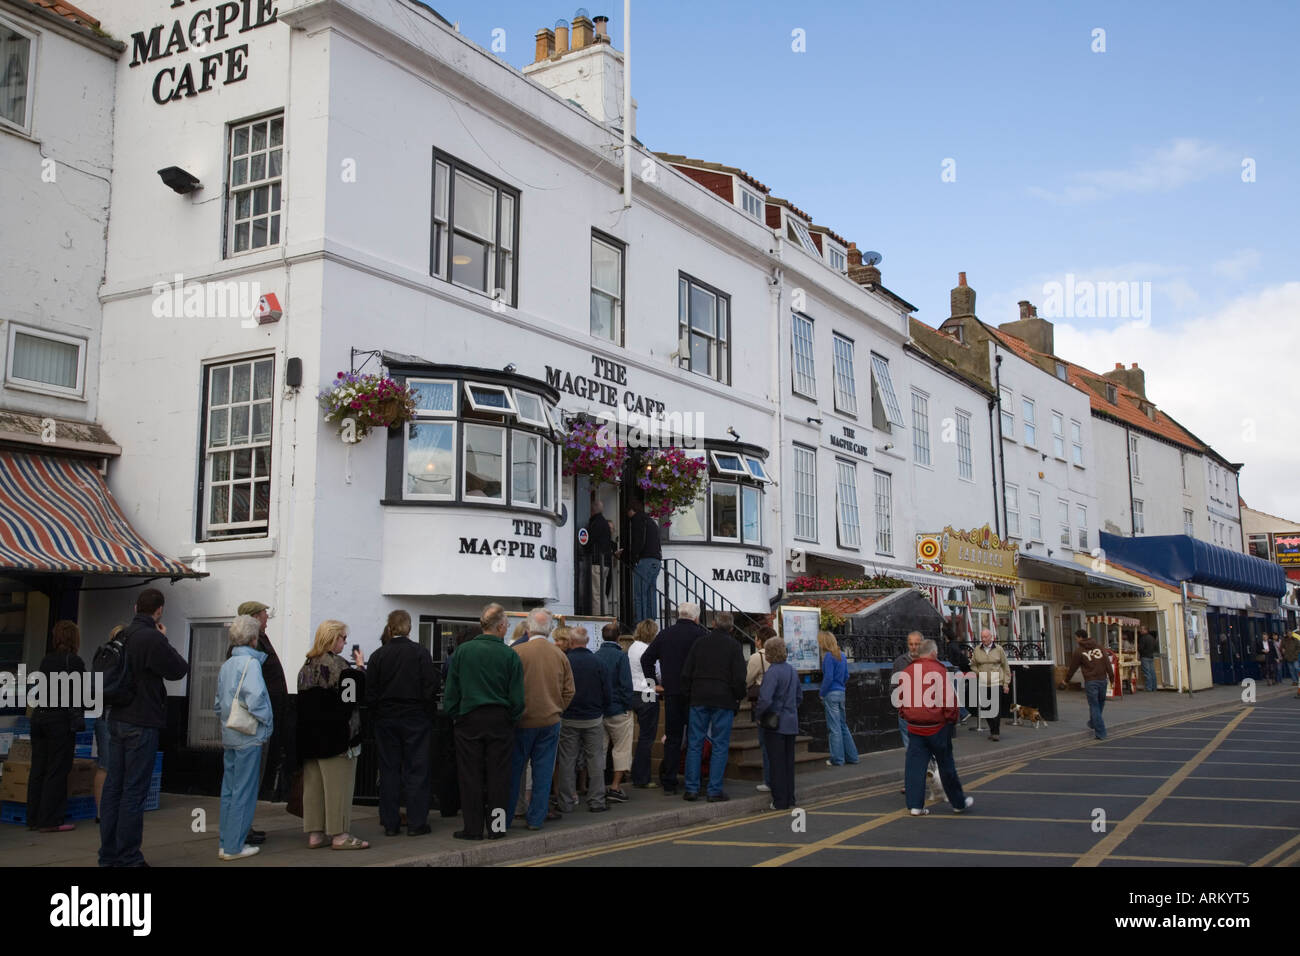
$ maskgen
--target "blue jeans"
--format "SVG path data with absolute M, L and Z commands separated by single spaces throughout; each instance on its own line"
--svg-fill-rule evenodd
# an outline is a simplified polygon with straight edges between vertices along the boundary
M 223 752 L 224 771 L 221 788 L 219 829 L 220 849 L 228 854 L 238 854 L 242 849 L 255 813 L 260 773 L 262 746 L 256 745 L 239 748 L 225 748 Z
M 692 706 L 690 710 L 687 754 L 685 774 L 685 788 L 688 793 L 699 793 L 701 784 L 701 766 L 703 741 L 707 735 L 712 747 L 709 770 L 708 795 L 717 796 L 723 792 L 723 783 L 728 756 L 730 736 L 735 713 L 730 709 L 714 707 Z
M 99 865 L 105 867 L 125 867 L 142 865 L 144 860 L 141 850 L 143 835 L 143 806 L 147 797 L 159 741 L 160 730 L 115 720 L 110 720 L 110 747 L 108 773 L 104 784 L 100 812 L 101 845 L 98 857 Z M 261 748 L 252 748 L 259 753 Z
M 909 735 L 906 722 L 902 716 L 900 715 L 898 719 L 901 742 L 901 746 L 906 750 L 909 746 Z
M 633 591 L 634 611 L 636 622 L 644 620 L 658 620 L 657 581 L 662 564 L 660 558 L 642 558 L 635 565 L 633 571 Z
M 1102 740 L 1106 739 L 1106 731 L 1102 715 L 1103 708 L 1107 690 L 1107 681 L 1103 680 L 1085 681 L 1085 690 L 1089 706 L 1090 718 L 1090 726 L 1094 731 L 1097 739 Z
M 1145 690 L 1154 692 L 1157 688 L 1156 672 L 1154 658 L 1140 658 L 1141 669 L 1144 677 Z
M 512 764 L 511 790 L 507 807 L 512 808 L 517 806 L 526 763 L 532 766 L 532 794 L 526 814 L 528 826 L 541 827 L 547 815 L 551 788 L 562 724 L 557 722 L 551 726 L 535 728 L 516 728 Z
M 924 808 L 928 765 L 932 758 L 937 762 L 940 778 L 946 795 L 953 809 L 965 809 L 965 796 L 955 766 L 952 743 L 954 725 L 947 724 L 932 736 L 909 734 L 905 771 L 906 803 L 909 809 L 919 809 Z
M 858 760 L 858 753 L 851 733 L 848 729 L 844 702 L 845 692 L 841 690 L 826 693 L 822 698 L 827 722 L 830 757 L 832 763 L 837 766 L 845 763 L 856 764 Z

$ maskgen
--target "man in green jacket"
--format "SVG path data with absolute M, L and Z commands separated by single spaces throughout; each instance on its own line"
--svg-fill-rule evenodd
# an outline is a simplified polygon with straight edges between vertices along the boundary
M 525 707 L 523 668 L 519 656 L 504 643 L 507 627 L 506 611 L 499 603 L 486 605 L 479 620 L 484 633 L 458 647 L 451 659 L 443 707 L 455 721 L 455 740 L 464 827 L 453 834 L 456 838 L 474 840 L 489 839 L 505 836 L 513 809 L 508 807 L 515 726 Z

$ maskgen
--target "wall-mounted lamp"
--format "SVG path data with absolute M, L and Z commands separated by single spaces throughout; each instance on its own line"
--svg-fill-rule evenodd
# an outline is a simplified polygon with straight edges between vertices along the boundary
M 1046 461 L 1048 456 L 1044 453 L 1040 453 L 1041 455 L 1042 460 Z
M 727 429 L 727 433 L 733 437 L 736 441 L 740 441 L 740 436 L 733 426 L 729 426 Z
M 517 366 L 513 363 L 509 363 L 502 369 L 507 373 L 513 374 L 517 371 Z
M 200 180 L 188 171 L 176 166 L 172 166 L 158 170 L 158 174 L 164 184 L 179 194 L 187 194 L 201 188 Z
M 892 443 L 888 443 L 880 447 L 882 451 L 888 451 L 893 449 L 894 445 Z
M 813 424 L 822 425 L 824 421 L 820 418 L 808 417 L 807 420 L 808 423 Z

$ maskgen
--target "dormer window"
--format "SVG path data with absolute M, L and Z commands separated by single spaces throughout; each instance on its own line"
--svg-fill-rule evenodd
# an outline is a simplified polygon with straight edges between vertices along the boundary
M 1056 377 L 1062 381 L 1067 381 L 1067 371 L 1066 367 L 1063 363 L 1057 362 L 1055 365 L 1055 371 Z
M 1106 384 L 1106 398 L 1109 403 L 1113 404 L 1117 404 L 1117 387 L 1113 384 Z
M 847 264 L 845 254 L 841 251 L 832 246 L 828 246 L 828 257 L 831 267 L 837 272 L 842 273 L 846 271 Z
M 1153 421 L 1156 419 L 1155 409 L 1153 405 L 1144 401 L 1141 406 L 1141 410 L 1147 417 Z
M 742 210 L 760 223 L 765 219 L 764 203 L 761 196 L 743 187 L 739 188 Z
M 788 233 L 791 240 L 799 242 L 802 247 L 813 256 L 820 258 L 821 254 L 813 239 L 806 225 L 792 217 L 788 217 Z

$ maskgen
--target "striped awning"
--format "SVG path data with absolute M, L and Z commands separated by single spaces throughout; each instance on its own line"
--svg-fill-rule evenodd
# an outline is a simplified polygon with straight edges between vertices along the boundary
M 178 578 L 207 576 L 160 552 L 133 531 L 95 466 L 88 461 L 0 450 L 0 571 L 145 576 Z

